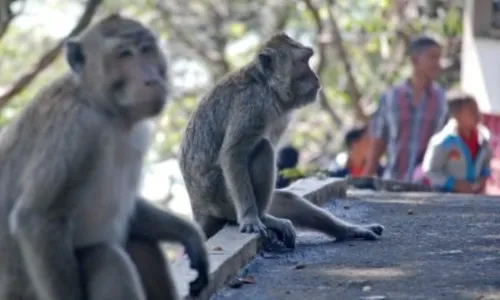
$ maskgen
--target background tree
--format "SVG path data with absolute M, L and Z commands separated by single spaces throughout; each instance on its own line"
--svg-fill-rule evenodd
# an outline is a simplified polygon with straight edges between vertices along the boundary
M 408 75 L 405 52 L 408 41 L 412 36 L 422 33 L 433 35 L 441 40 L 445 48 L 444 62 L 446 66 L 440 81 L 447 88 L 459 81 L 462 20 L 462 1 L 449 1 L 368 0 L 364 1 L 304 0 L 289 1 L 275 0 L 201 0 L 197 1 L 167 0 L 118 1 L 80 0 L 57 1 L 53 0 L 0 0 L 0 125 L 5 124 L 26 104 L 42 85 L 67 69 L 61 54 L 65 39 L 78 33 L 99 16 L 117 10 L 140 19 L 155 29 L 168 51 L 171 60 L 174 85 L 174 98 L 161 119 L 151 159 L 158 160 L 176 156 L 183 129 L 199 98 L 212 84 L 226 73 L 244 64 L 250 60 L 259 44 L 274 32 L 283 30 L 306 44 L 314 46 L 316 54 L 312 63 L 321 78 L 323 89 L 316 104 L 304 109 L 298 114 L 289 136 L 290 142 L 302 150 L 302 163 L 325 164 L 332 154 L 340 149 L 343 133 L 357 122 L 365 122 L 377 104 L 377 96 L 387 85 Z

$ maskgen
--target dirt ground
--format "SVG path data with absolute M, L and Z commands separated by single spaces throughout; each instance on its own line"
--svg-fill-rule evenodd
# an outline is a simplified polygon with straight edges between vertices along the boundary
M 344 300 L 383 300 L 388 299 L 417 300 L 459 300 L 463 299 L 480 300 L 500 299 L 500 197 L 483 197 L 419 194 L 380 194 L 368 196 L 359 195 L 349 199 L 331 200 L 325 207 L 336 215 L 357 222 L 380 222 L 386 229 L 381 239 L 375 242 L 363 241 L 334 242 L 329 238 L 315 232 L 301 232 L 296 250 L 288 253 L 263 253 L 252 261 L 242 272 L 241 276 L 252 276 L 256 282 L 236 288 L 226 287 L 213 296 L 211 300 L 233 299 L 238 300 L 273 300 L 277 299 Z

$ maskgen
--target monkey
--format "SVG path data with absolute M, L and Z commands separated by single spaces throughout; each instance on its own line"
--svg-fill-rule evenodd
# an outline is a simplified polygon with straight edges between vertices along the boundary
M 157 241 L 168 241 L 179 242 L 184 246 L 192 268 L 198 272 L 198 278 L 190 283 L 190 296 L 197 297 L 209 282 L 209 268 L 208 253 L 204 243 L 205 239 L 203 233 L 197 224 L 183 219 L 169 212 L 154 207 L 142 198 L 137 206 L 129 228 L 129 236 L 127 244 L 127 251 L 138 269 L 148 300 L 180 299 L 178 293 L 174 285 L 167 261 Z
M 179 164 L 190 200 L 194 216 L 208 238 L 217 233 L 226 223 L 237 223 L 241 233 L 258 233 L 264 237 L 268 237 L 268 230 L 275 233 L 286 247 L 294 248 L 296 239 L 295 226 L 316 230 L 340 240 L 357 238 L 376 240 L 385 228 L 379 224 L 356 225 L 340 219 L 296 194 L 286 190 L 274 190 L 275 176 L 275 150 L 290 121 L 293 111 L 314 102 L 321 87 L 319 79 L 309 65 L 309 60 L 314 54 L 313 49 L 294 40 L 285 33 L 277 33 L 264 43 L 250 63 L 219 80 L 203 97 L 188 121 L 180 147 Z
M 116 13 L 107 16 L 84 31 L 80 36 L 67 41 L 65 57 L 69 70 L 41 90 L 24 110 L 0 132 L 0 223 L 0 299 L 41 300 L 88 300 L 117 299 L 134 300 L 179 299 L 166 260 L 159 246 L 159 241 L 181 242 L 185 247 L 192 266 L 199 275 L 190 285 L 190 293 L 197 296 L 207 284 L 209 265 L 204 236 L 199 226 L 171 213 L 157 208 L 138 195 L 144 156 L 152 137 L 153 129 L 152 122 L 162 111 L 169 95 L 166 57 L 159 47 L 156 37 L 146 26 L 135 20 Z

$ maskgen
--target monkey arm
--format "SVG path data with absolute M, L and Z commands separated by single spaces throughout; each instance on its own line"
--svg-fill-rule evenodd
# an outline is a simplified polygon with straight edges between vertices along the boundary
M 76 126 L 76 116 L 67 112 L 65 122 L 55 130 L 50 125 L 40 128 L 38 133 L 44 137 L 34 143 L 33 155 L 27 158 L 26 166 L 20 179 L 20 195 L 14 207 L 9 216 L 9 228 L 13 238 L 17 240 L 29 277 L 33 283 L 39 300 L 61 300 L 72 299 L 79 300 L 83 297 L 77 261 L 74 255 L 72 236 L 70 229 L 74 204 L 69 199 L 64 197 L 64 191 L 73 182 L 73 175 L 82 176 L 82 172 L 89 168 L 89 155 L 92 151 L 92 145 L 96 144 L 90 137 L 88 133 Z M 99 135 L 97 131 L 93 136 Z M 88 144 L 82 145 L 83 141 Z
M 201 230 L 196 224 L 177 216 L 170 212 L 162 210 L 147 202 L 146 200 L 139 198 L 137 202 L 135 214 L 130 223 L 130 237 L 133 239 L 143 239 L 155 241 L 167 241 L 180 242 L 185 248 L 190 261 L 191 268 L 195 269 L 198 273 L 198 277 L 197 281 L 204 284 L 208 282 L 209 274 L 209 263 L 207 251 L 205 247 L 205 238 Z
M 130 234 L 132 238 L 138 238 L 165 241 L 179 242 L 188 248 L 205 240 L 204 236 L 195 224 L 176 215 L 171 212 L 162 210 L 147 202 L 145 199 L 139 198 L 137 202 L 135 212 L 130 224 L 129 234 Z
M 480 168 L 480 177 L 484 178 L 488 178 L 491 174 L 491 169 L 490 165 L 492 158 L 492 152 L 489 146 L 487 147 L 485 147 L 486 154 L 482 164 Z
M 258 206 L 255 197 L 250 175 L 249 166 L 252 153 L 261 139 L 265 131 L 265 126 L 266 122 L 260 118 L 258 114 L 252 114 L 252 110 L 248 110 L 246 114 L 238 113 L 239 120 L 233 120 L 227 129 L 219 155 L 219 159 L 225 182 L 236 209 L 238 221 L 239 222 L 246 217 L 257 218 L 263 213 Z M 269 162 L 271 165 L 275 162 Z
M 488 179 L 491 175 L 491 169 L 490 165 L 492 158 L 492 152 L 488 145 L 485 149 L 486 153 L 481 165 L 480 166 L 479 178 L 477 179 L 475 184 L 476 188 L 475 189 L 477 193 L 485 193 L 486 184 Z

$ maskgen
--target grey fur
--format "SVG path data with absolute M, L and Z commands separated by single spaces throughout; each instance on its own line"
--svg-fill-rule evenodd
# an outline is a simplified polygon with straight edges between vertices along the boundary
M 151 134 L 150 118 L 160 114 L 167 95 L 165 72 L 166 64 L 161 52 L 148 52 L 150 56 L 141 60 L 143 73 L 139 73 L 127 61 L 131 56 L 120 57 L 129 67 L 114 73 L 109 69 L 117 58 L 113 55 L 103 62 L 108 37 L 120 38 L 120 33 L 126 30 L 130 34 L 148 35 L 149 30 L 133 20 L 115 14 L 102 20 L 86 31 L 78 41 L 71 42 L 72 52 L 67 56 L 72 72 L 63 76 L 43 89 L 17 119 L 3 129 L 0 136 L 0 186 L 2 193 L 0 203 L 0 300 L 81 300 L 122 299 L 127 300 L 152 299 L 177 299 L 177 294 L 158 244 L 159 240 L 171 240 L 183 243 L 199 275 L 192 287 L 196 294 L 208 281 L 208 262 L 203 236 L 198 228 L 174 215 L 155 208 L 142 199 L 137 200 L 137 191 L 144 155 L 148 148 Z M 161 297 L 153 292 L 152 279 L 163 289 Z M 162 278 L 147 277 L 164 271 Z M 123 77 L 123 84 L 109 87 Z
M 275 148 L 287 126 L 291 112 L 314 101 L 320 88 L 319 80 L 307 63 L 313 54 L 313 50 L 298 43 L 281 32 L 265 43 L 254 60 L 246 66 L 222 79 L 205 95 L 188 123 L 181 146 L 180 165 L 196 220 L 201 224 L 207 237 L 213 236 L 226 222 L 238 222 L 241 232 L 258 232 L 267 236 L 267 229 L 273 230 L 287 247 L 295 247 L 295 231 L 291 221 L 296 225 L 315 229 L 340 239 L 353 238 L 375 239 L 384 229 L 380 224 L 364 225 L 354 225 L 336 218 L 324 210 L 313 205 L 303 198 L 286 191 L 274 190 L 275 178 Z

